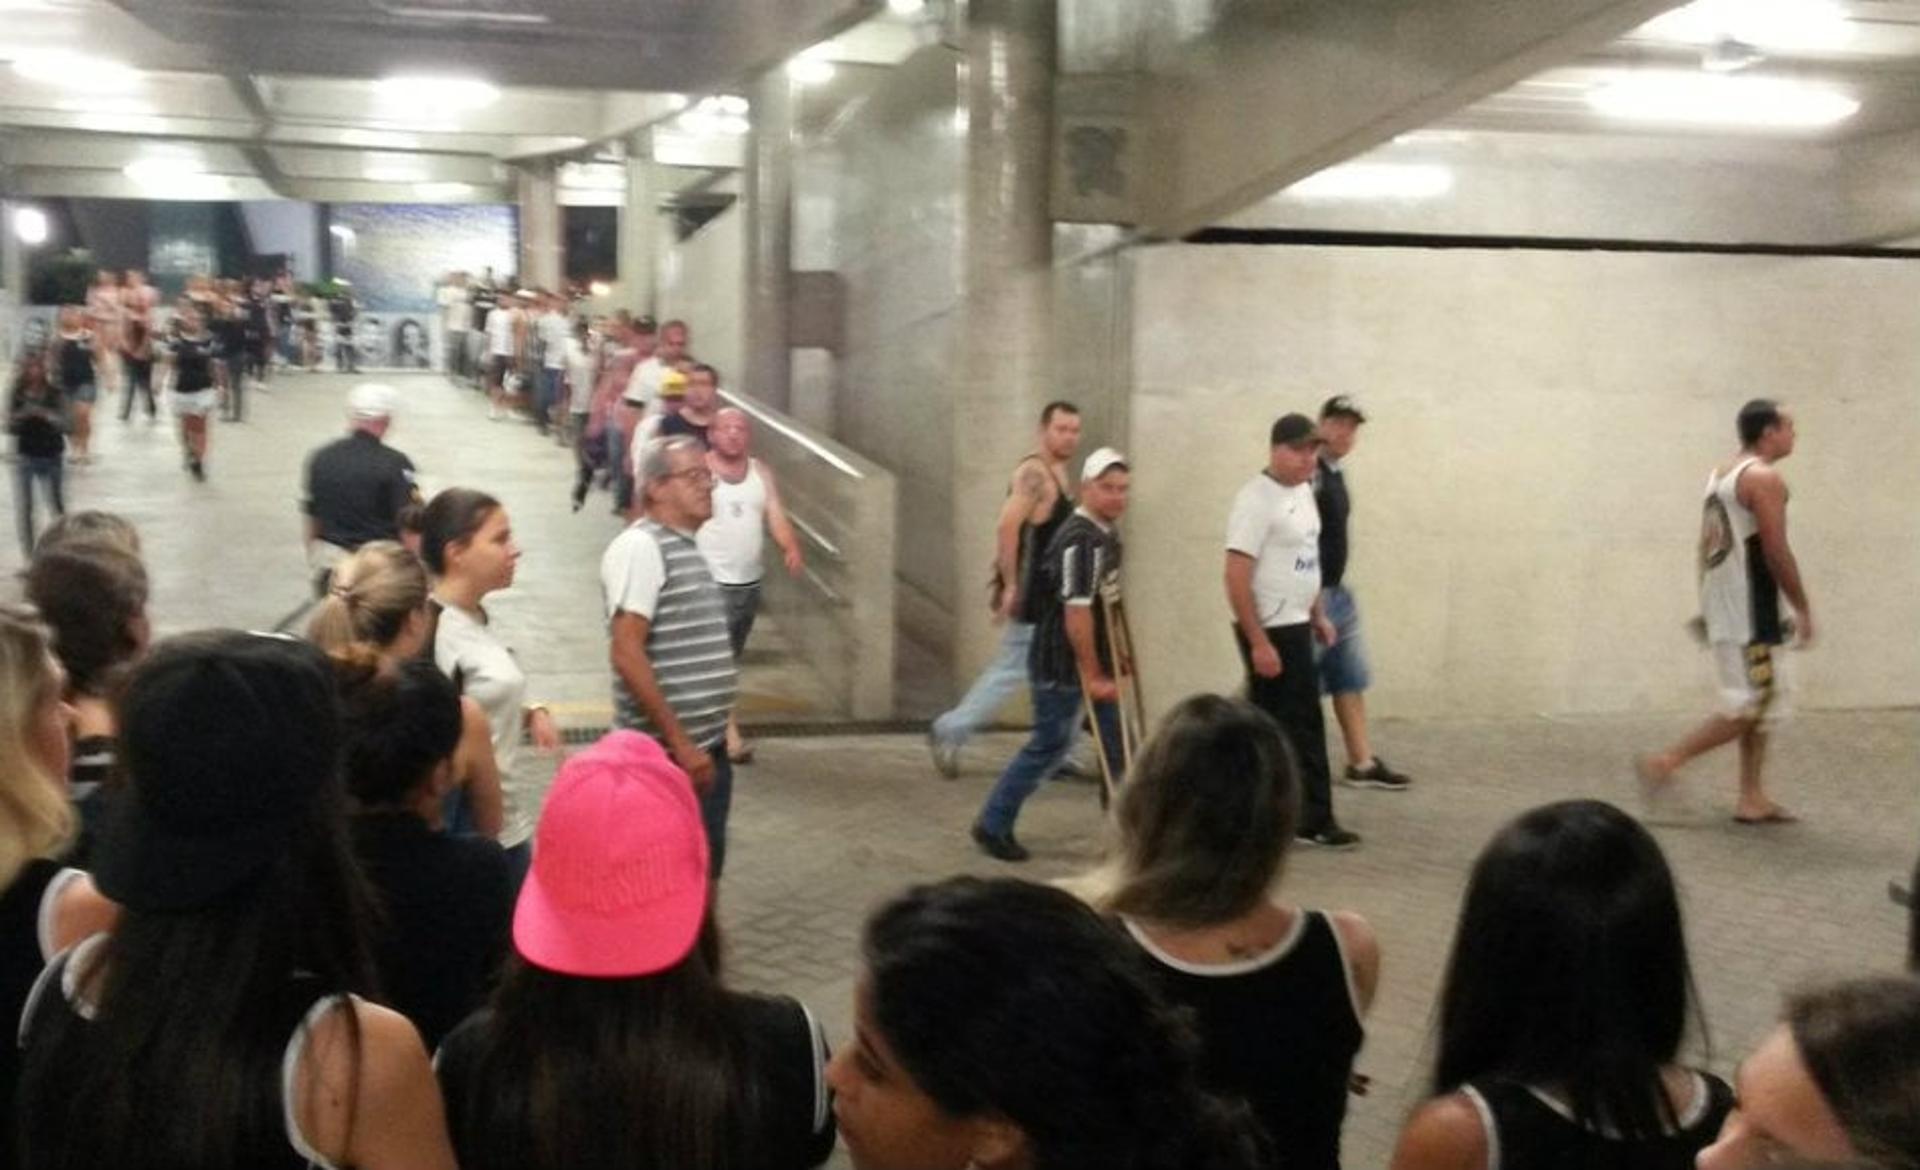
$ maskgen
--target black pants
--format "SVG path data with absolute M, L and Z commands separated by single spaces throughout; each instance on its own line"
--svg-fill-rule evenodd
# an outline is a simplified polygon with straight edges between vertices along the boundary
M 1282 670 L 1279 678 L 1261 678 L 1252 669 L 1250 645 L 1236 626 L 1234 633 L 1248 679 L 1249 699 L 1278 722 L 1292 744 L 1302 780 L 1301 833 L 1312 833 L 1334 825 L 1326 732 L 1310 622 L 1266 629 L 1266 633 L 1280 655 Z
M 128 378 L 118 417 L 123 421 L 130 419 L 135 405 L 136 396 L 144 396 L 146 413 L 151 420 L 157 413 L 152 381 L 152 360 L 127 357 L 125 363 Z

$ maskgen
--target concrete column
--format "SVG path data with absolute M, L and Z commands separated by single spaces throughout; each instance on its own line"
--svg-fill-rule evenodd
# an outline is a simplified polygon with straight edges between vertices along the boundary
M 744 369 L 738 384 L 747 393 L 780 410 L 789 410 L 791 399 L 790 305 L 793 165 L 793 83 L 784 68 L 776 67 L 761 75 L 751 91 L 753 129 L 745 172 L 747 229 L 744 270 Z
M 26 249 L 19 239 L 14 226 L 14 214 L 23 204 L 9 201 L 0 201 L 0 306 L 25 304 L 27 297 Z
M 564 272 L 564 247 L 558 198 L 557 165 L 549 160 L 535 160 L 515 166 L 515 183 L 520 216 L 520 279 L 523 287 L 558 288 Z
M 652 133 L 649 129 L 636 132 L 628 142 L 626 169 L 626 196 L 620 223 L 618 267 L 621 305 L 638 315 L 657 314 L 656 244 L 658 235 L 657 196 L 653 180 L 653 152 Z
M 957 343 L 960 371 L 954 387 L 953 480 L 955 562 L 971 581 L 980 567 L 983 538 L 993 530 L 1011 466 L 1029 447 L 1039 409 L 1053 395 L 1052 232 L 1048 195 L 1056 52 L 1055 0 L 972 0 L 961 37 L 966 60 L 962 96 L 967 138 L 962 237 L 964 312 Z M 958 606 L 954 646 L 955 680 L 963 684 L 991 654 L 997 637 L 982 605 Z

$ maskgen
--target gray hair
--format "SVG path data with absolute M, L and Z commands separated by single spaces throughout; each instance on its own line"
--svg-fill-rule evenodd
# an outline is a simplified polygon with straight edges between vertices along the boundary
M 697 439 L 689 435 L 675 435 L 649 440 L 643 448 L 639 465 L 639 478 L 642 483 L 650 483 L 670 476 L 674 473 L 671 458 L 673 452 L 683 450 L 693 451 L 697 456 L 703 454 L 703 448 Z

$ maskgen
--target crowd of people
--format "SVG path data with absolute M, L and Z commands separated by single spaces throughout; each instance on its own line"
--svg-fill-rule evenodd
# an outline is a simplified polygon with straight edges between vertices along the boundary
M 1050 403 L 997 526 L 993 607 L 1006 625 L 1002 659 L 931 733 L 936 768 L 954 774 L 961 746 L 1022 679 L 1032 689 L 1036 727 L 983 804 L 971 836 L 990 858 L 1023 861 L 1013 821 L 1086 724 L 1113 780 L 1110 847 L 1099 866 L 1061 885 L 963 875 L 901 890 L 870 913 L 860 938 L 852 1033 L 833 1044 L 808 1004 L 730 988 L 719 917 L 734 767 L 753 758 L 734 721 L 738 672 L 770 550 L 794 573 L 804 556 L 743 409 L 721 405 L 719 372 L 693 358 L 684 322 L 575 315 L 569 297 L 488 287 L 486 314 L 449 335 L 500 419 L 520 414 L 576 450 L 575 507 L 598 485 L 629 520 L 601 558 L 614 729 L 549 772 L 525 759 L 562 741 L 486 603 L 513 583 L 520 551 L 501 500 L 465 486 L 421 498 L 410 459 L 385 443 L 398 397 L 377 383 L 347 395 L 348 432 L 314 452 L 305 471 L 306 531 L 316 602 L 301 638 L 212 629 L 153 641 L 139 533 L 105 512 L 64 514 L 29 544 L 22 599 L 0 611 L 0 1017 L 17 1023 L 18 1045 L 0 1049 L 0 1153 L 22 1168 L 812 1167 L 842 1144 L 861 1170 L 1337 1169 L 1349 1100 L 1369 1087 L 1355 1066 L 1390 947 L 1358 913 L 1301 905 L 1285 880 L 1293 849 L 1356 846 L 1335 818 L 1321 697 L 1332 695 L 1352 785 L 1392 792 L 1411 783 L 1371 750 L 1357 604 L 1344 580 L 1349 501 L 1340 473 L 1367 415 L 1348 397 L 1273 424 L 1267 468 L 1237 498 L 1227 525 L 1224 597 L 1247 671 L 1247 698 L 1192 695 L 1132 749 L 1119 699 L 1130 667 L 1118 609 L 1130 466 L 1112 446 L 1078 461 L 1079 411 Z M 1497 831 L 1471 870 L 1438 998 L 1432 1072 L 1391 1156 L 1394 1170 L 1819 1166 L 1920 1170 L 1920 979 L 1887 975 L 1796 989 L 1733 1085 L 1685 1060 L 1700 1021 L 1676 879 L 1649 831 L 1612 804 L 1579 799 L 1528 810 Z M 1791 420 L 1776 412 L 1750 436 L 1764 459 L 1791 451 Z M 1760 711 L 1723 716 L 1749 731 Z

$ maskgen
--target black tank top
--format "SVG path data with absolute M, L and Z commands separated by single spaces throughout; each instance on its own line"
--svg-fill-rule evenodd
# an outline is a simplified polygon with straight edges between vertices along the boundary
M 1130 922 L 1127 929 L 1152 961 L 1150 965 L 1168 999 L 1193 1010 L 1203 1046 L 1202 1079 L 1207 1088 L 1221 1097 L 1245 1099 L 1271 1140 L 1270 1164 L 1293 1170 L 1337 1170 L 1340 1164 L 1340 1139 L 1354 1060 L 1364 1037 L 1345 961 L 1331 921 L 1320 911 L 1302 911 L 1290 936 L 1265 954 L 1242 963 L 1202 967 L 1181 963 L 1160 952 Z
M 1696 1154 L 1714 1140 L 1734 1102 L 1730 1086 L 1712 1074 L 1696 1073 L 1699 1090 L 1676 1132 L 1656 1139 L 1631 1141 L 1594 1132 L 1575 1123 L 1562 1107 L 1523 1085 L 1511 1081 L 1489 1080 L 1471 1082 L 1463 1088 L 1481 1114 L 1488 1131 L 1488 1170 L 1693 1170 Z
M 1019 593 L 1015 619 L 1026 624 L 1036 620 L 1033 598 L 1038 564 L 1060 527 L 1073 513 L 1075 506 L 1065 487 L 1053 473 L 1048 471 L 1056 489 L 1056 500 L 1047 517 L 1039 525 L 1023 522 L 1020 534 L 1019 559 Z M 1035 455 L 1028 460 L 1046 466 Z
M 18 1019 L 23 1091 L 16 1121 L 22 1150 L 34 1149 L 33 1159 L 7 1162 L 11 1165 L 63 1165 L 73 1156 L 64 1143 L 71 1141 L 71 1116 L 33 1116 L 27 1108 L 29 1092 L 35 1100 L 70 1102 L 90 1058 L 84 1036 L 91 1021 L 70 1003 L 63 979 L 69 962 L 105 938 L 99 935 L 63 953 L 43 971 Z M 256 1097 L 261 1114 L 250 1129 L 261 1136 L 252 1148 L 242 1149 L 235 1166 L 253 1170 L 311 1170 L 326 1163 L 296 1147 L 286 1100 L 287 1082 L 283 1079 Z M 320 980 L 310 975 L 297 975 L 288 980 L 274 1007 L 274 1034 L 285 1034 L 289 1044 L 315 1007 L 337 997 L 323 992 Z

